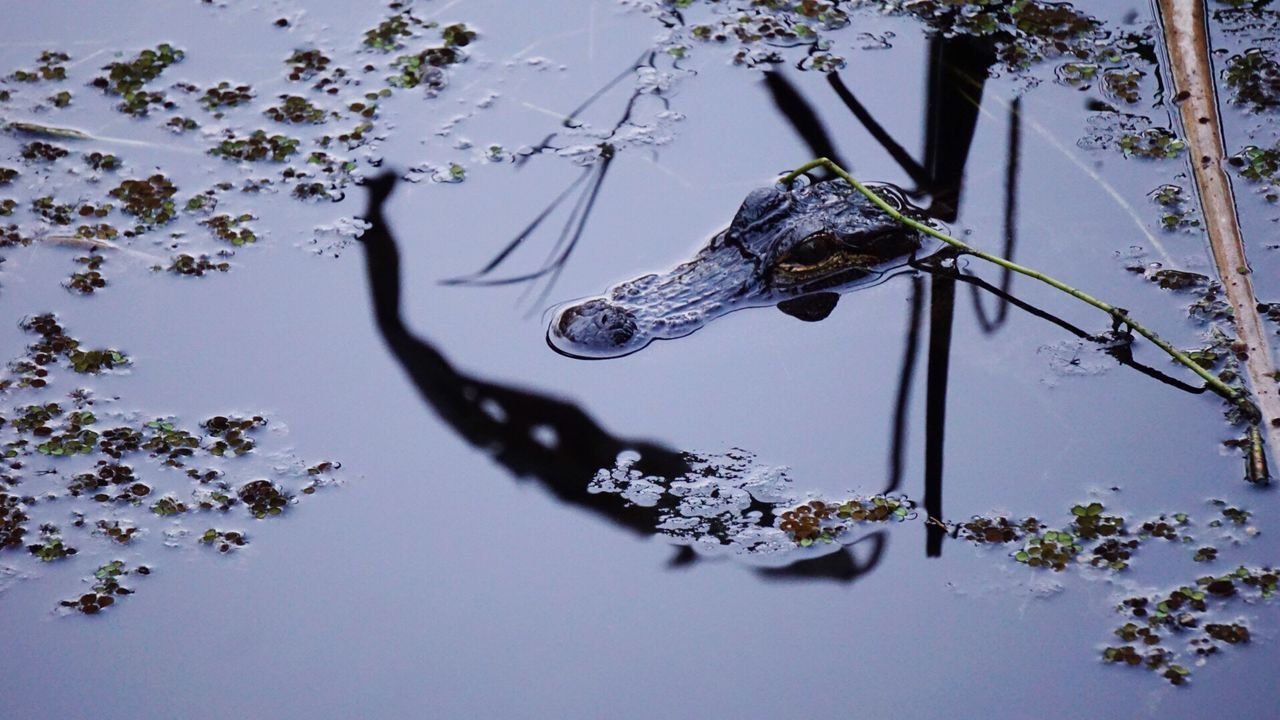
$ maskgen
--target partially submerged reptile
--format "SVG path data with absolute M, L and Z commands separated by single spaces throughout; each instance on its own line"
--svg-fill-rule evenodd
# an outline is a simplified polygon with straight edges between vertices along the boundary
M 881 282 L 923 248 L 928 237 L 894 220 L 842 180 L 832 180 L 787 190 L 769 186 L 749 193 L 729 227 L 719 233 L 689 261 L 664 274 L 651 274 L 614 286 L 603 295 L 575 303 L 557 312 L 548 329 L 548 343 L 560 353 L 578 358 L 612 358 L 636 352 L 655 340 L 686 336 L 717 317 L 742 308 L 775 305 L 788 314 L 806 321 L 821 320 L 832 312 L 841 292 Z M 919 215 L 896 188 L 877 184 L 877 193 L 906 214 Z

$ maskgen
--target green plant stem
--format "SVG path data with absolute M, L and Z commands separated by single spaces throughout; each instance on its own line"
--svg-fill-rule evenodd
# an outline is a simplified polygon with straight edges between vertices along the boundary
M 817 158 L 782 176 L 781 182 L 788 185 L 805 172 L 822 166 L 845 181 L 898 222 L 935 238 L 965 253 L 988 261 L 999 266 L 1045 283 L 1107 313 L 1118 324 L 1126 326 L 1146 338 L 1179 363 L 1196 373 L 1216 393 L 1236 405 L 1251 419 L 1258 414 L 1247 393 L 1229 386 L 1150 330 L 1130 317 L 1126 311 L 1035 270 L 977 249 L 937 229 L 903 214 L 828 158 Z

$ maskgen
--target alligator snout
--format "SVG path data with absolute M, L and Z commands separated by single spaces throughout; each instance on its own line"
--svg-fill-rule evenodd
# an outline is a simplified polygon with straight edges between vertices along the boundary
M 550 326 L 548 340 L 554 350 L 570 356 L 589 358 L 615 357 L 639 349 L 637 339 L 638 326 L 634 314 L 626 308 L 614 304 L 604 299 L 595 299 L 561 310 Z

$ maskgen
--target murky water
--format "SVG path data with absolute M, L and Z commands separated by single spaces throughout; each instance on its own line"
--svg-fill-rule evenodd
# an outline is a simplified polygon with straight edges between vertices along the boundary
M 25 498 L 27 538 L 0 553 L 5 716 L 132 717 L 785 717 L 817 713 L 877 717 L 1202 717 L 1210 711 L 1269 718 L 1280 703 L 1270 672 L 1279 658 L 1275 600 L 1216 599 L 1210 622 L 1247 624 L 1251 639 L 1200 660 L 1186 643 L 1204 629 L 1182 628 L 1166 642 L 1192 677 L 1180 688 L 1153 672 L 1103 663 L 1125 597 L 1163 595 L 1198 578 L 1276 562 L 1274 492 L 1248 485 L 1220 400 L 1138 373 L 1061 325 L 1103 334 L 1106 316 L 1020 276 L 1006 290 L 1058 324 L 973 287 L 913 272 L 844 296 L 826 320 L 807 324 L 768 307 L 730 313 L 691 335 L 616 360 L 574 361 L 546 345 L 551 308 L 686 260 L 728 222 L 746 194 L 815 156 L 819 134 L 798 132 L 807 106 L 854 175 L 910 188 L 922 185 L 858 119 L 824 73 L 793 68 L 807 52 L 787 49 L 784 64 L 734 65 L 738 40 L 702 42 L 691 30 L 723 11 L 694 2 L 677 17 L 640 2 L 436 2 L 415 3 L 401 49 L 384 53 L 361 42 L 394 8 L 296 3 L 11 6 L 0 34 L 0 70 L 35 69 L 42 50 L 67 52 L 66 81 L 5 79 L 4 119 L 79 129 L 94 139 L 0 134 L 0 165 L 20 172 L 0 194 L 17 202 L 10 221 L 28 238 L 73 233 L 31 203 L 116 203 L 104 219 L 122 232 L 138 222 L 108 190 L 160 172 L 176 187 L 176 219 L 100 252 L 107 285 L 86 297 L 64 287 L 89 251 L 41 240 L 0 250 L 0 347 L 14 360 L 39 338 L 19 323 L 49 311 L 87 348 L 116 347 L 131 360 L 125 370 L 85 377 L 57 364 L 47 389 L 10 387 L 0 399 L 4 442 L 31 436 L 13 427 L 23 408 L 89 388 L 100 429 L 163 418 L 196 434 L 201 448 L 183 469 L 166 467 L 143 451 L 126 457 L 153 492 L 137 505 L 68 495 L 68 482 L 103 457 L 54 457 L 26 449 L 8 494 Z M 1215 274 L 1198 228 L 1166 232 L 1150 192 L 1169 182 L 1191 190 L 1188 159 L 1127 158 L 1115 147 L 1118 119 L 1091 99 L 1176 130 L 1162 65 L 1141 64 L 1134 105 L 1060 79 L 1061 57 L 1019 72 L 995 63 L 975 114 L 951 109 L 927 121 L 948 97 L 929 94 L 929 64 L 951 58 L 916 17 L 854 9 L 848 26 L 825 32 L 846 89 L 918 163 L 931 136 L 944 139 L 925 171 L 963 185 L 918 198 L 962 238 L 1042 269 L 1127 309 L 1181 348 L 1204 347 L 1208 323 L 1187 317 L 1196 293 L 1165 290 L 1142 275 L 1163 268 Z M 785 473 L 794 502 L 897 492 L 920 504 L 904 520 L 860 526 L 834 543 L 800 547 L 766 521 L 788 552 L 768 557 L 656 530 L 652 515 L 522 446 L 483 429 L 523 409 L 555 428 L 548 397 L 576 405 L 593 421 L 558 426 L 727 466 L 729 455 L 772 483 Z M 1093 501 L 1126 518 L 1136 539 L 1142 522 L 1186 512 L 1191 543 L 1147 538 L 1122 572 L 1076 562 L 1060 573 L 1012 558 L 1024 544 L 981 546 L 928 529 L 929 514 L 954 523 L 997 514 L 1067 528 L 1073 506 Z M 359 221 L 366 192 L 346 179 L 376 175 L 381 167 L 402 175 L 385 211 L 400 257 L 400 317 L 424 345 L 389 345 L 376 322 Z M 245 506 L 160 515 L 151 506 L 162 495 L 196 505 L 195 469 L 219 468 L 231 494 L 262 477 L 295 495 L 280 517 L 255 518 Z M 563 250 L 556 237 L 603 174 L 579 240 L 552 280 L 491 286 L 441 283 L 479 270 L 576 180 L 571 194 L 490 277 L 535 273 Z M 162 42 L 186 54 L 145 85 L 177 105 L 132 118 L 90 80 Z M 1259 300 L 1277 302 L 1275 204 L 1239 181 Z M 454 22 L 477 34 L 415 88 L 388 86 L 395 58 L 440 45 Z M 134 592 L 92 617 L 58 605 L 89 591 L 95 571 L 116 558 L 152 571 L 120 578 Z M 286 163 L 227 161 L 206 151 L 258 129 L 300 140 Z M 216 457 L 202 419 L 260 414 L 268 420 L 245 457 Z M 1229 148 L 1275 145 L 1274 113 L 1225 108 Z M 1076 2 L 1114 33 L 1153 33 L 1147 2 Z M 280 124 L 261 114 L 284 94 L 302 96 L 329 114 L 323 124 Z M 213 236 L 201 220 L 246 214 L 258 240 L 237 247 Z M 40 523 L 52 523 L 77 555 L 43 563 L 21 546 L 41 542 Z M 149 269 L 183 253 L 231 265 L 200 278 Z M 1194 377 L 1146 343 L 1134 344 L 1134 361 L 1192 386 Z M 1214 21 L 1214 41 L 1236 53 L 1274 36 L 1274 23 L 1245 37 Z M 246 104 L 206 108 L 199 100 L 221 81 L 252 87 Z M 315 48 L 331 59 L 314 77 L 290 81 L 292 53 Z M 244 533 L 250 543 L 224 552 L 200 539 L 207 529 Z M 99 519 L 140 528 L 128 545 L 91 532 Z M 364 122 L 352 102 L 378 105 L 364 140 L 330 140 Z M 53 164 L 21 158 L 37 140 L 70 150 Z M 331 167 L 330 201 L 292 196 Z M 123 168 L 93 172 L 81 155 L 115 153 Z M 504 402 L 497 411 L 459 389 L 470 383 Z M 1002 275 L 968 259 L 961 265 L 997 287 Z M 560 121 L 603 87 L 572 129 Z M 1223 506 L 1249 510 L 1245 523 L 1223 522 Z M 194 118 L 200 127 L 175 134 L 171 117 Z M 185 206 L 213 188 L 214 210 Z M 968 158 L 953 152 L 973 124 Z M 324 460 L 342 467 L 306 474 Z

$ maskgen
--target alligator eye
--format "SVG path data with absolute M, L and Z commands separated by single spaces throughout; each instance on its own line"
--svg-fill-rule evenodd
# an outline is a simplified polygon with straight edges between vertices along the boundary
M 778 261 L 778 265 L 785 267 L 789 266 L 801 268 L 820 264 L 841 248 L 842 244 L 835 235 L 827 231 L 820 231 L 809 236 L 782 255 Z

